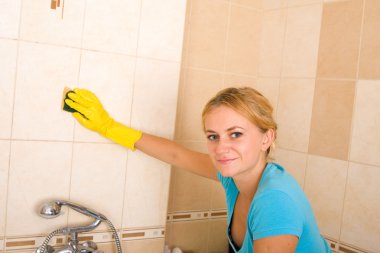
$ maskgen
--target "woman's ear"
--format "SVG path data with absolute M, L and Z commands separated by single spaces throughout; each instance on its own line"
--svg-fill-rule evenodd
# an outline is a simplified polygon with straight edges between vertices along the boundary
M 263 151 L 267 151 L 268 149 L 272 144 L 275 138 L 275 131 L 272 129 L 268 129 L 264 134 L 262 145 L 262 149 Z

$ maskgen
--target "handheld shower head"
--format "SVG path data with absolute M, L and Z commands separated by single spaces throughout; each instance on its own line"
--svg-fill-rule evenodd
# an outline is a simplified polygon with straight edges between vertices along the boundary
M 59 216 L 61 209 L 61 205 L 59 205 L 56 201 L 52 201 L 50 202 L 44 203 L 41 207 L 39 214 L 41 217 L 50 219 Z

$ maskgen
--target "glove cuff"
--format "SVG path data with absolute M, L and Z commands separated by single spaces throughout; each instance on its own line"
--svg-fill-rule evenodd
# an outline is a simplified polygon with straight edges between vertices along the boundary
M 106 137 L 119 144 L 133 151 L 135 150 L 135 143 L 141 138 L 142 134 L 142 132 L 124 125 L 115 121 L 114 120 L 112 127 L 108 128 L 105 134 Z

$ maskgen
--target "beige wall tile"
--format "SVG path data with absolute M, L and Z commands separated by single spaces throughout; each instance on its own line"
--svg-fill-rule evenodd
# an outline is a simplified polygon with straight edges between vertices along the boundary
M 270 102 L 273 108 L 273 116 L 276 120 L 277 114 L 278 100 L 279 96 L 280 80 L 275 78 L 261 78 L 257 80 L 257 84 L 256 86 L 257 90 L 261 92 Z
M 218 209 L 225 209 L 227 208 L 226 204 L 226 200 L 225 193 L 224 189 L 222 185 L 219 181 L 212 181 L 212 187 L 210 208 L 213 210 Z
M 173 167 L 173 171 L 171 181 L 171 185 L 172 199 L 170 212 L 202 210 L 208 210 L 210 207 L 213 188 L 213 181 L 196 175 L 185 171 L 181 169 Z M 198 142 L 178 142 L 182 145 L 192 150 L 207 153 L 206 143 Z
M 279 148 L 275 148 L 275 158 L 274 162 L 277 163 L 283 167 L 297 180 L 301 187 L 304 187 L 305 178 L 305 174 L 307 165 L 307 154 L 283 149 Z
M 18 38 L 19 32 L 20 9 L 21 5 L 21 0 L 7 1 L 9 0 L 1 0 L 0 3 L 1 6 L 0 11 L 0 15 L 2 22 L 0 22 L 0 37 L 11 38 Z
M 355 92 L 355 83 L 351 81 L 327 80 L 317 80 L 315 90 L 310 134 L 309 153 L 333 158 L 343 160 L 348 160 L 349 145 Z
M 54 10 L 50 9 L 50 2 L 43 0 L 35 0 L 33 1 L 23 1 L 22 8 L 21 26 L 20 33 L 20 38 L 24 40 L 29 40 L 39 42 L 52 43 L 50 44 L 78 47 L 81 45 L 81 41 L 83 26 L 83 16 L 85 5 L 85 0 L 71 1 L 65 1 L 63 20 L 61 13 L 62 13 L 61 8 Z
M 134 253 L 148 252 L 151 253 L 162 253 L 164 248 L 164 243 L 165 243 L 163 238 L 157 238 L 159 239 L 155 239 L 137 240 L 127 241 L 124 243 L 125 247 L 123 247 L 123 252 Z
M 223 88 L 232 87 L 244 86 L 255 87 L 257 82 L 257 78 L 249 76 L 236 75 L 227 73 L 228 74 L 224 74 L 224 83 Z
M 10 142 L 8 141 L 0 140 L 0 237 L 4 235 L 5 233 L 5 228 L 6 208 L 7 198 L 8 180 L 9 164 L 10 146 Z
M 286 29 L 282 67 L 282 76 L 289 77 L 315 77 L 316 74 L 317 58 L 319 43 L 319 38 L 321 21 L 322 5 L 320 4 L 313 5 L 309 5 L 288 9 L 286 25 Z
M 209 231 L 209 222 L 206 220 L 200 220 L 202 221 L 178 222 L 173 222 L 171 225 L 169 230 L 167 230 L 167 234 L 171 240 L 165 242 L 170 246 L 170 248 L 175 247 L 180 247 L 184 252 L 193 253 L 208 253 Z
M 129 125 L 131 116 L 131 107 L 132 103 L 135 68 L 135 57 L 106 53 L 82 50 L 81 63 L 79 81 L 79 85 L 81 88 L 85 88 L 95 93 L 108 113 L 116 120 L 125 124 Z M 78 123 L 76 123 L 75 132 L 75 141 L 88 141 L 105 142 L 110 143 L 110 141 L 101 136 L 97 133 L 90 131 L 82 126 Z
M 314 156 L 310 155 L 308 158 L 305 183 L 305 191 L 312 205 L 320 231 L 324 235 L 339 241 L 341 220 L 347 175 L 348 166 L 348 162 L 319 156 Z
M 95 2 L 88 2 L 86 5 L 85 23 L 83 33 L 83 48 L 99 50 L 109 52 L 114 52 L 132 55 L 136 55 L 141 8 L 141 0 L 128 0 L 124 1 L 116 0 L 109 1 L 105 0 L 99 0 Z
M 278 132 L 278 147 L 295 151 L 303 152 L 307 152 L 309 140 L 313 98 L 314 92 L 314 79 L 286 79 L 281 81 L 278 106 L 277 110 Z
M 258 68 L 260 35 L 261 17 L 261 12 L 257 10 L 232 5 L 231 8 L 226 53 L 226 71 L 238 74 L 253 76 L 257 76 Z
M 288 6 L 289 7 L 291 7 L 301 5 L 305 5 L 318 3 L 322 3 L 324 1 L 322 0 L 287 0 Z
M 259 62 L 259 70 L 258 75 L 261 77 L 280 77 L 281 73 L 284 42 L 285 37 L 286 21 L 287 12 L 286 9 L 279 9 L 281 10 L 267 11 L 263 12 L 262 17 L 261 39 L 260 43 Z
M 379 243 L 380 233 L 378 224 L 380 224 L 380 192 L 378 187 L 380 175 L 380 171 L 379 167 L 368 166 L 354 163 L 350 163 L 349 168 L 347 187 L 345 200 L 341 235 L 340 239 L 343 241 L 372 252 L 378 252 L 380 249 Z
M 359 50 L 360 33 L 362 18 L 363 0 L 354 0 L 352 1 L 346 1 L 324 3 L 320 41 L 317 76 L 325 78 L 355 78 L 357 74 L 357 66 Z
M 377 95 L 380 94 L 380 81 L 368 81 L 362 80 L 357 83 L 357 90 L 354 113 L 350 155 L 350 160 L 363 163 L 365 164 L 380 165 L 380 146 L 379 142 L 380 136 L 380 102 Z
M 182 170 L 175 168 L 174 180 L 174 184 L 172 186 L 172 190 L 176 193 L 174 197 L 173 195 L 172 211 L 176 212 L 181 211 L 208 210 L 210 208 L 211 200 L 211 195 L 213 187 L 213 183 L 210 179 L 204 178 Z
M 72 140 L 73 136 L 74 122 L 68 113 L 64 113 L 61 109 L 63 87 L 69 84 L 76 84 L 78 76 L 80 51 L 77 49 L 67 48 L 24 42 L 20 42 L 16 87 L 12 137 L 18 139 L 66 140 L 67 141 Z
M 231 0 L 232 5 L 233 4 L 240 5 L 244 7 L 255 8 L 260 10 L 262 7 L 264 1 L 260 0 Z
M 184 22 L 186 9 L 186 0 L 169 0 L 159 1 L 151 0 L 149 1 L 142 1 L 141 19 L 139 32 L 138 47 L 138 56 L 180 62 L 181 58 L 183 40 L 183 36 L 177 36 L 184 33 Z M 169 12 L 172 15 L 168 15 Z
M 223 220 L 210 220 L 209 223 L 209 238 L 208 249 L 208 253 L 228 253 L 228 249 L 227 228 L 227 219 Z
M 16 66 L 17 42 L 9 40 L 0 39 L 0 56 L 1 54 L 0 63 L 0 113 L 1 117 L 0 126 L 0 138 L 9 139 L 11 136 L 11 129 L 13 109 L 13 102 L 15 82 Z
M 177 126 L 176 139 L 181 140 L 193 140 L 204 141 L 205 137 L 202 126 L 202 121 L 201 116 L 203 108 L 208 101 L 213 96 L 221 89 L 223 81 L 223 75 L 220 73 L 198 70 L 187 69 L 184 82 L 180 84 L 183 88 L 182 94 L 183 95 L 179 110 L 180 110 L 180 117 L 177 122 L 179 126 Z
M 12 141 L 9 176 L 6 230 L 6 236 L 23 236 L 49 233 L 58 227 L 66 226 L 67 218 L 67 213 L 54 219 L 45 219 L 40 217 L 37 213 L 41 204 L 53 198 L 64 199 L 68 199 L 69 195 L 70 173 L 72 147 L 72 143 L 44 142 L 38 142 Z
M 127 151 L 123 148 L 119 146 L 111 144 L 79 143 L 74 144 L 70 191 L 70 199 L 74 202 L 80 204 L 105 215 L 113 224 L 117 228 L 121 228 L 123 201 L 123 194 L 125 179 L 127 156 Z M 69 224 L 79 224 L 83 223 L 85 216 L 76 212 L 70 212 L 69 219 Z M 105 228 L 106 224 L 98 228 Z
M 178 91 L 178 87 L 180 67 L 180 63 L 173 62 L 169 62 L 147 59 L 138 59 L 136 65 L 135 81 L 133 98 L 132 125 L 138 129 L 169 138 L 173 138 L 174 134 L 174 129 Z
M 151 158 L 140 152 L 136 151 L 128 156 L 127 172 L 125 184 L 123 215 L 123 228 L 149 227 L 156 226 L 165 226 L 168 202 L 170 175 L 170 166 L 153 158 Z
M 190 31 L 188 47 L 189 52 L 188 57 L 188 66 L 191 67 L 203 68 L 217 70 L 223 70 L 224 66 L 226 36 L 227 32 L 227 24 L 229 9 L 229 5 L 227 1 L 211 0 L 192 0 L 192 8 L 189 22 L 187 27 Z
M 285 8 L 288 0 L 264 0 L 266 1 L 262 1 L 261 5 L 263 10 L 271 10 L 281 8 Z
M 361 79 L 380 79 L 380 36 L 378 32 L 378 28 L 380 27 L 380 1 L 376 0 L 366 0 L 365 3 L 365 9 L 364 16 L 362 37 L 360 54 L 359 77 Z

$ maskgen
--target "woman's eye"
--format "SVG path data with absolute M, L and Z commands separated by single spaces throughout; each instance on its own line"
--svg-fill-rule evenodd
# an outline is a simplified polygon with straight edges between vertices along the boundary
M 215 135 L 208 135 L 207 138 L 208 140 L 213 141 L 217 140 L 217 136 Z
M 235 132 L 231 134 L 231 137 L 234 138 L 238 138 L 243 134 L 239 132 Z

